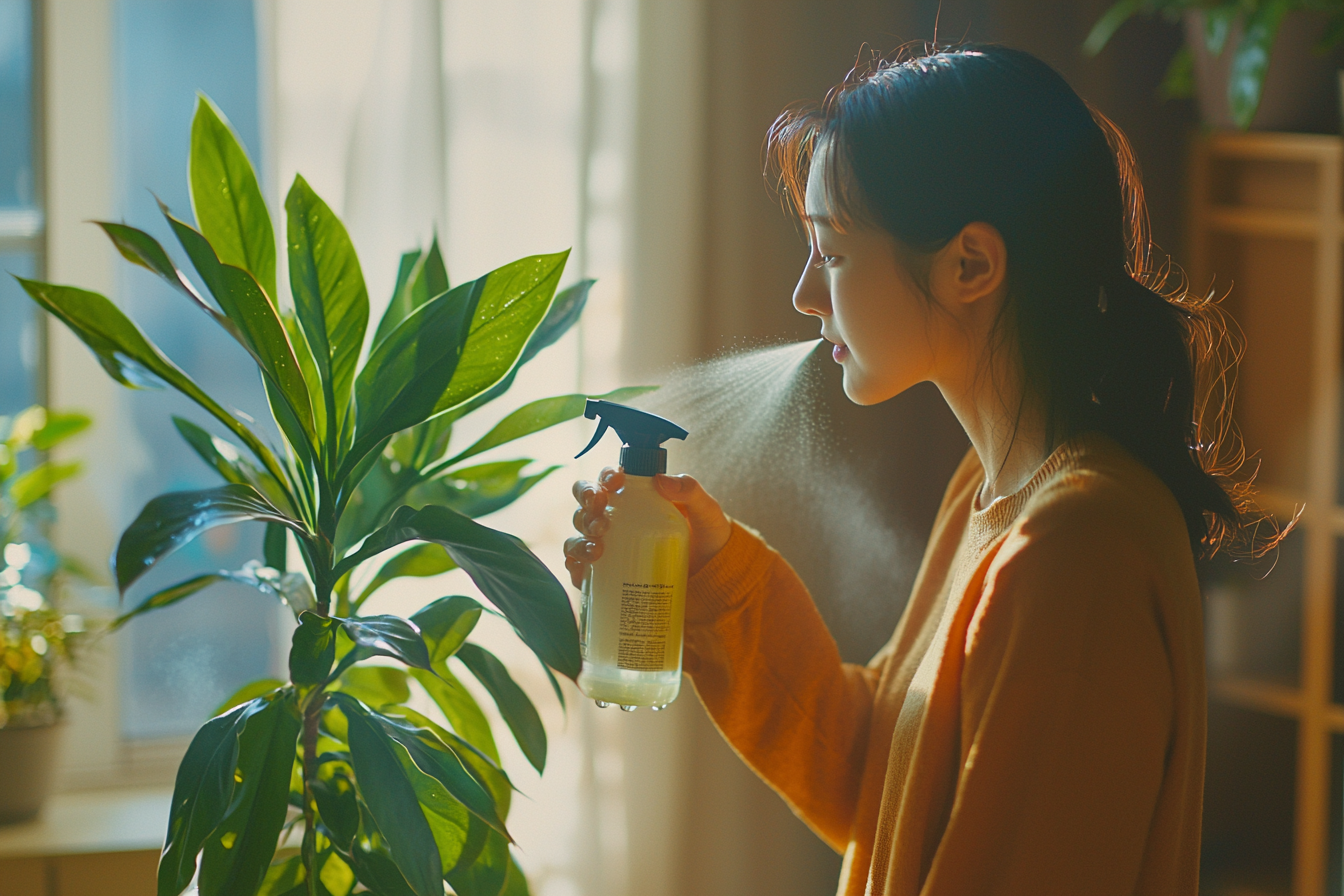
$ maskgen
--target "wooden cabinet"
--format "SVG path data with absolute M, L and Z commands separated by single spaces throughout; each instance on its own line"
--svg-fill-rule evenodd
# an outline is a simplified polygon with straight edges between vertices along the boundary
M 1283 545 L 1273 569 L 1211 563 L 1206 579 L 1206 629 L 1210 677 L 1209 754 L 1204 813 L 1203 889 L 1211 894 L 1341 894 L 1341 855 L 1344 838 L 1340 799 L 1344 789 L 1344 606 L 1344 498 L 1341 494 L 1341 241 L 1344 237 L 1341 184 L 1344 173 L 1344 141 L 1333 136 L 1259 133 L 1207 135 L 1198 139 L 1192 152 L 1190 274 L 1192 287 L 1227 293 L 1225 304 L 1246 335 L 1234 414 L 1249 451 L 1258 453 L 1263 504 L 1284 520 L 1302 508 L 1299 526 Z

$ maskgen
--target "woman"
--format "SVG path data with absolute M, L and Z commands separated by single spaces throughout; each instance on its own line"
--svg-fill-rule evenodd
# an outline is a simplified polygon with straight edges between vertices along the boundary
M 768 147 L 786 196 L 806 225 L 812 252 L 793 296 L 796 309 L 819 319 L 852 401 L 873 405 L 927 379 L 938 386 L 973 445 L 948 487 L 913 592 L 891 641 L 867 666 L 845 665 L 801 582 L 785 562 L 687 476 L 658 478 L 659 491 L 683 508 L 693 526 L 684 667 L 725 738 L 822 838 L 844 854 L 841 894 L 1195 894 L 1197 888 L 1205 741 L 1205 684 L 1200 596 L 1193 560 L 1225 546 L 1258 553 L 1248 526 L 1258 518 L 1226 443 L 1218 348 L 1226 334 L 1209 300 L 1154 292 L 1141 187 L 1124 137 L 1045 64 L 1026 53 L 995 46 L 968 46 L 883 65 L 835 89 L 821 108 L 787 111 L 772 129 Z M 597 483 L 576 483 L 578 537 L 565 546 L 575 584 L 600 552 L 607 498 L 624 477 L 608 469 Z

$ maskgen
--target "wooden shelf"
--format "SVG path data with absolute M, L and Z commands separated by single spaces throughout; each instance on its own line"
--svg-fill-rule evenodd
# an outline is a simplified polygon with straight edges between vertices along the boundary
M 1255 208 L 1239 208 L 1227 206 L 1211 206 L 1205 213 L 1209 228 L 1216 232 L 1252 236 L 1276 238 L 1317 240 L 1321 226 L 1321 216 L 1315 212 L 1289 209 Z M 1337 234 L 1342 230 L 1337 221 L 1333 229 Z

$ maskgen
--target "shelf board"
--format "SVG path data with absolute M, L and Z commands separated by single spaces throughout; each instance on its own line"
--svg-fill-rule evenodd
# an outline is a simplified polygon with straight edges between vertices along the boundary
M 1324 163 L 1338 163 L 1341 158 L 1341 147 L 1339 138 L 1333 135 L 1263 132 L 1210 134 L 1206 139 L 1210 157 L 1224 159 L 1261 160 L 1274 162 L 1289 161 L 1300 161 Z
M 1314 241 L 1322 237 L 1324 228 L 1329 226 L 1337 236 L 1344 232 L 1344 222 L 1337 217 L 1324 219 L 1319 212 L 1312 210 L 1255 208 L 1220 205 L 1212 205 L 1204 213 L 1210 230 L 1222 233 L 1276 238 L 1299 239 Z
M 1221 702 L 1274 715 L 1292 718 L 1300 718 L 1303 708 L 1303 696 L 1299 688 L 1248 679 L 1226 677 L 1211 679 L 1209 684 L 1210 695 Z M 1344 725 L 1344 708 L 1341 708 L 1341 721 Z

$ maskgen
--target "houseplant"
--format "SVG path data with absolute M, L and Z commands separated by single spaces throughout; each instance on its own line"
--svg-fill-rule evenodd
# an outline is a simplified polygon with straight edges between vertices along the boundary
M 73 656 L 84 631 L 81 618 L 61 613 L 59 597 L 63 572 L 70 567 L 48 544 L 43 529 L 53 516 L 48 496 L 59 483 L 80 473 L 80 464 L 39 460 L 34 457 L 87 428 L 90 419 L 80 414 L 51 412 L 35 405 L 12 417 L 0 417 L 0 823 L 17 821 L 36 814 L 50 788 L 56 731 L 61 715 L 61 695 L 58 683 L 62 664 Z
M 1344 0 L 1117 0 L 1093 26 L 1082 47 L 1090 56 L 1099 53 L 1123 24 L 1136 15 L 1160 15 L 1170 20 L 1185 19 L 1186 40 L 1169 64 L 1162 88 L 1166 96 L 1195 96 L 1198 77 L 1210 82 L 1199 92 L 1207 121 L 1221 118 L 1222 99 L 1213 90 L 1226 92 L 1226 109 L 1232 124 L 1243 130 L 1251 127 L 1261 105 L 1271 58 L 1280 58 L 1279 66 L 1293 65 L 1300 73 L 1282 91 L 1287 101 L 1305 102 L 1309 106 L 1329 101 L 1313 81 L 1321 81 L 1327 93 L 1333 95 L 1334 77 L 1329 67 L 1306 56 L 1309 42 L 1318 56 L 1331 50 L 1344 40 Z M 1296 45 L 1292 54 L 1274 54 L 1276 39 L 1291 28 Z M 1268 125 L 1280 128 L 1293 126 L 1298 113 L 1288 112 Z M 1319 26 L 1303 20 L 1303 14 L 1318 13 Z
M 221 579 L 244 582 L 286 602 L 297 615 L 287 682 L 263 681 L 243 689 L 195 735 L 179 770 L 158 878 L 159 896 L 181 893 L 198 869 L 202 896 L 266 893 L 345 896 L 357 886 L 390 896 L 442 894 L 445 880 L 458 895 L 526 893 L 505 826 L 511 787 L 480 709 L 448 666 L 453 658 L 483 683 L 531 764 L 544 767 L 546 737 L 535 708 L 496 657 L 466 639 L 485 607 L 468 596 L 444 596 L 408 618 L 360 613 L 370 594 L 390 580 L 462 568 L 548 670 L 573 678 L 579 670 L 578 633 L 565 589 L 519 540 L 473 520 L 514 500 L 550 471 L 526 474 L 527 460 L 467 464 L 484 451 L 581 414 L 585 396 L 569 395 L 533 402 L 510 413 L 483 437 L 458 451 L 452 444 L 453 422 L 506 392 L 520 366 L 564 333 L 582 312 L 590 281 L 556 293 L 567 253 L 522 258 L 471 282 L 450 286 L 437 247 L 403 256 L 395 292 L 361 363 L 370 308 L 360 266 L 344 227 L 300 176 L 285 199 L 292 310 L 278 302 L 274 232 L 251 164 L 225 117 L 203 96 L 193 119 L 189 175 L 196 228 L 161 209 L 205 289 L 201 291 L 149 234 L 124 224 L 99 223 L 125 258 L 159 275 L 233 337 L 256 363 L 283 443 L 277 450 L 200 388 L 104 296 L 73 287 L 20 279 L 25 291 L 87 343 L 110 376 L 129 387 L 166 383 L 193 400 L 222 428 L 225 438 L 183 418 L 174 420 L 183 438 L 226 483 L 216 488 L 154 497 L 124 532 L 114 553 L 114 575 L 123 594 L 156 562 L 209 527 L 246 521 L 265 523 L 264 556 L 240 570 L 204 573 L 148 596 L 116 622 L 186 599 Z M 412 684 L 428 693 L 448 724 L 440 725 L 407 706 Z M 381 563 L 371 581 L 356 593 L 353 583 L 365 562 Z M 290 547 L 303 559 L 301 569 L 287 569 Z M 365 663 L 375 657 L 394 660 L 398 667 Z M 301 830 L 297 851 L 287 844 Z

